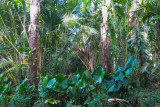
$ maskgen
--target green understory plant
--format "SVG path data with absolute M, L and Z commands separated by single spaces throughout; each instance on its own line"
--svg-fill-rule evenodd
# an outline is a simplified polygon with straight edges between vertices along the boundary
M 56 105 L 67 106 L 69 107 L 75 105 L 81 105 L 83 106 L 88 105 L 89 107 L 98 106 L 104 106 L 118 104 L 122 106 L 123 105 L 129 106 L 131 104 L 132 98 L 130 99 L 128 98 L 132 95 L 130 90 L 134 87 L 132 84 L 131 77 L 136 70 L 138 63 L 136 58 L 132 57 L 127 61 L 127 62 L 124 68 L 123 67 L 113 73 L 104 72 L 103 68 L 99 66 L 91 73 L 87 70 L 82 72 L 78 72 L 78 71 L 73 74 L 69 75 L 57 75 L 54 77 L 50 75 L 46 75 L 45 77 L 42 77 L 39 86 L 38 95 L 37 95 L 33 93 L 34 88 L 33 86 L 29 86 L 28 81 L 28 79 L 23 80 L 23 82 L 15 87 L 11 84 L 11 82 L 5 86 L 4 87 L 1 93 L 1 100 L 4 104 L 3 99 L 6 98 L 8 103 L 8 104 L 17 105 L 25 104 L 22 106 L 26 106 L 26 105 L 30 106 L 31 102 L 30 98 L 34 95 L 38 98 L 37 102 L 35 102 L 35 105 L 49 105 L 47 106 Z M 21 102 L 20 98 L 24 98 Z M 130 102 L 125 103 L 126 100 Z M 121 98 L 119 99 L 114 99 L 116 98 Z M 15 88 L 10 88 L 10 87 L 14 87 Z M 124 99 L 125 100 L 120 100 L 120 99 Z

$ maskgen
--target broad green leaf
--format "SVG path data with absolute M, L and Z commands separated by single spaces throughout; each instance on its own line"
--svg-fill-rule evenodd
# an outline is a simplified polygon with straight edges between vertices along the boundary
M 67 93 L 70 93 L 70 91 L 73 95 L 77 93 L 77 89 L 74 85 L 73 87 L 69 86 L 67 90 Z
M 54 77 L 53 79 L 49 81 L 46 87 L 49 88 L 50 88 L 55 84 L 56 80 Z
M 75 86 L 79 87 L 77 88 L 82 87 L 83 83 L 85 82 L 83 78 L 79 80 Z
M 95 89 L 95 86 L 93 85 L 89 85 L 89 90 L 91 90 Z
M 54 87 L 54 88 L 58 86 L 61 86 L 62 82 L 66 79 L 68 79 L 66 77 L 62 75 L 59 75 L 55 77 L 56 79 L 56 83 Z
M 104 73 L 105 75 L 104 70 L 102 67 L 97 67 L 97 69 L 95 69 L 92 73 L 95 83 L 96 83 L 100 84 L 102 81 L 104 77 Z
M 119 91 L 119 89 L 120 89 L 122 85 L 120 81 L 114 86 L 114 92 Z
M 84 74 L 83 72 L 81 79 L 79 79 L 79 81 L 74 85 L 77 86 L 78 88 L 81 87 L 82 87 L 83 83 L 83 81 L 84 83 L 86 79 Z
M 125 69 L 127 69 L 131 67 L 132 67 L 132 65 L 133 57 L 131 56 L 128 60 L 126 64 L 125 65 Z
M 48 75 L 46 75 L 43 79 L 40 84 L 43 86 L 41 87 L 46 87 L 46 86 L 48 83 Z
M 84 73 L 87 79 L 92 79 L 92 77 L 89 71 L 87 69 Z
M 127 76 L 131 75 L 132 71 L 132 68 L 130 68 L 126 70 L 126 74 Z
M 62 89 L 66 89 L 68 86 L 68 79 L 65 79 L 62 83 L 61 86 L 64 88 Z
M 118 73 L 121 72 L 121 69 L 120 69 L 116 71 L 115 72 L 116 75 Z
M 55 77 L 57 81 L 61 83 L 62 82 L 66 79 L 66 77 L 62 75 L 59 75 Z
M 87 84 L 84 82 L 83 82 L 82 86 L 78 88 L 81 89 L 85 88 Z
M 72 88 L 72 86 L 69 86 L 67 90 L 67 93 L 71 92 Z
M 96 84 L 99 83 L 99 85 L 102 81 L 102 77 L 100 76 L 95 75 L 94 78 Z
M 64 88 L 63 90 L 62 88 L 58 86 L 54 86 L 53 89 L 54 91 L 62 93 L 64 92 Z
M 73 84 L 77 83 L 79 78 L 80 78 L 80 75 L 78 73 L 77 75 L 73 75 L 71 84 Z
M 77 93 L 77 88 L 76 87 L 72 87 L 70 86 L 67 90 L 67 92 L 71 92 L 73 95 Z
M 138 62 L 136 58 L 133 60 L 132 67 L 133 69 L 137 66 Z
M 115 81 L 122 80 L 123 80 L 123 76 L 124 77 L 122 72 L 119 72 L 119 75 L 115 77 Z
M 109 88 L 108 92 L 112 92 L 114 90 L 115 84 L 113 85 Z
M 77 93 L 77 88 L 76 87 L 72 87 L 71 92 L 73 95 Z

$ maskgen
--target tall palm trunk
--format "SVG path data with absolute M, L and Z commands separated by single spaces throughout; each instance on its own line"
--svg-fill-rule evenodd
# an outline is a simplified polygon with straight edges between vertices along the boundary
M 111 65 L 110 52 L 109 48 L 110 44 L 110 36 L 108 23 L 107 18 L 108 20 L 108 15 L 107 10 L 110 3 L 110 0 L 104 0 L 102 3 L 102 9 L 103 23 L 101 23 L 101 36 L 102 50 L 103 65 L 104 70 L 107 71 L 111 72 Z
M 31 49 L 32 55 L 31 55 L 29 63 L 30 67 L 29 75 L 30 83 L 31 85 L 35 85 L 35 88 L 38 89 L 39 79 L 40 81 L 39 75 L 38 77 L 39 69 L 39 40 L 38 35 L 39 37 L 39 31 L 38 20 L 40 9 L 40 0 L 31 0 L 30 13 L 30 19 L 29 34 L 29 45 Z

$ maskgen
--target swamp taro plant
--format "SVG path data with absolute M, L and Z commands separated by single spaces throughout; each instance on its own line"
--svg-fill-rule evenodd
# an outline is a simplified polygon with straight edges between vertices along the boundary
M 0 96 L 0 102 L 3 106 L 3 104 L 7 104 L 11 106 L 31 106 L 32 103 L 31 98 L 33 98 L 33 96 L 37 98 L 36 102 L 34 102 L 34 105 L 38 106 L 42 105 L 55 106 L 64 106 L 70 107 L 74 105 L 94 107 L 103 106 L 114 105 L 122 105 L 131 106 L 132 102 L 131 101 L 133 100 L 132 93 L 131 91 L 134 86 L 131 80 L 132 75 L 136 70 L 138 63 L 136 58 L 132 57 L 131 56 L 125 65 L 125 67 L 120 68 L 116 71 L 113 73 L 104 72 L 104 69 L 100 66 L 98 67 L 90 73 L 88 70 L 81 72 L 78 71 L 73 74 L 67 75 L 58 75 L 54 77 L 50 75 L 46 75 L 45 77 L 42 77 L 39 86 L 39 90 L 35 90 L 35 86 L 30 86 L 28 82 L 29 82 L 28 79 L 24 79 L 22 83 L 14 87 L 10 81 L 7 85 L 1 85 L 2 88 Z M 120 99 L 115 99 L 118 98 Z

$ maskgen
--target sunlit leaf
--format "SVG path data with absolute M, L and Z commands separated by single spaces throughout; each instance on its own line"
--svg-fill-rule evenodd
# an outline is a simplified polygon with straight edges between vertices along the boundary
M 49 88 L 50 88 L 55 84 L 56 80 L 54 77 L 53 79 L 49 81 L 46 87 Z
M 104 77 L 104 73 L 105 75 L 104 70 L 104 69 L 100 67 L 97 67 L 92 73 L 95 83 L 96 83 L 100 84 L 102 81 Z
M 108 92 L 112 92 L 114 90 L 115 84 L 113 85 L 109 88 Z

